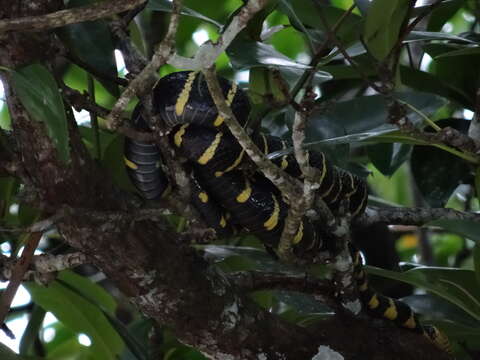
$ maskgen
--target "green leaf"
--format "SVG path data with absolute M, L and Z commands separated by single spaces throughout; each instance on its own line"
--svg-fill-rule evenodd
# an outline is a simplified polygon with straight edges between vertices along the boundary
M 67 25 L 57 30 L 58 35 L 72 53 L 79 59 L 91 68 L 95 69 L 95 72 L 104 76 L 97 76 L 97 80 L 115 97 L 119 97 L 119 92 L 118 85 L 112 80 L 118 76 L 114 52 L 115 48 L 107 22 L 102 20 L 97 20 Z M 70 0 L 68 8 L 72 8 L 93 3 L 89 0 Z M 92 75 L 96 76 L 94 72 Z
M 52 141 L 55 145 L 60 159 L 66 164 L 70 159 L 69 137 L 65 111 L 63 101 L 54 78 L 46 68 L 40 64 L 32 64 L 12 72 L 12 81 L 20 100 L 25 107 L 31 118 L 44 123 L 48 134 Z
M 480 223 L 476 221 L 471 220 L 459 219 L 440 219 L 424 224 L 427 226 L 435 226 L 440 227 L 446 230 L 463 236 L 480 243 Z
M 425 51 L 434 59 L 431 65 L 430 70 L 438 79 L 448 84 L 459 92 L 465 94 L 470 105 L 469 108 L 473 109 L 473 104 L 475 104 L 476 94 L 480 77 L 480 70 L 477 65 L 480 61 L 480 53 L 477 48 L 472 48 L 459 45 L 432 43 L 424 46 Z
M 167 0 L 150 0 L 145 8 L 147 9 L 155 11 L 172 12 L 173 7 L 172 6 L 172 2 Z M 210 23 L 214 25 L 219 28 L 221 28 L 222 24 L 196 11 L 184 6 L 181 11 L 181 14 L 199 19 Z
M 433 74 L 415 69 L 405 66 L 400 66 L 400 74 L 402 83 L 409 87 L 418 91 L 435 94 L 456 102 L 469 109 L 473 109 L 473 104 L 469 95 L 465 92 L 457 87 L 453 86 L 450 82 L 442 80 L 441 78 Z
M 3 106 L 0 106 L 0 129 L 6 130 L 8 131 L 12 129 L 11 124 L 11 120 L 8 108 L 4 102 Z
M 301 31 L 306 30 L 304 25 L 319 30 L 326 35 L 327 31 L 331 29 L 345 14 L 344 10 L 331 6 L 321 4 L 317 7 L 312 1 L 283 0 L 280 4 L 278 10 L 283 12 L 290 18 L 290 22 Z M 358 40 L 358 35 L 361 29 L 362 18 L 356 14 L 350 13 L 343 21 L 342 25 L 337 29 L 336 34 L 337 38 L 341 41 L 344 46 L 350 45 L 353 41 Z M 321 12 L 329 26 L 327 30 L 320 18 L 319 12 Z M 313 34 L 310 30 L 306 35 Z
M 28 355 L 33 347 L 35 341 L 43 325 L 43 321 L 46 313 L 44 309 L 39 306 L 35 305 L 32 311 L 26 328 L 21 338 L 19 348 L 19 353 L 22 355 Z
M 434 60 L 438 59 L 450 57 L 466 56 L 475 55 L 480 55 L 480 47 L 478 46 L 470 47 L 472 46 L 464 46 L 466 47 L 459 48 L 456 50 L 448 51 L 435 56 Z
M 104 150 L 104 154 L 101 161 L 103 167 L 107 169 L 115 183 L 125 190 L 133 192 L 136 192 L 137 190 L 131 181 L 127 173 L 123 157 L 118 154 L 123 154 L 124 148 L 124 136 L 116 134 L 114 139 L 110 141 L 110 142 Z
M 411 169 L 417 185 L 425 200 L 433 207 L 443 207 L 460 183 L 469 176 L 470 172 L 468 164 L 464 161 L 459 160 L 458 157 L 445 151 L 432 147 L 414 146 L 411 157 Z
M 57 360 L 61 359 L 72 360 L 85 360 L 102 359 L 93 354 L 92 353 L 92 348 L 84 346 L 79 343 L 76 337 L 71 337 L 71 338 L 63 342 L 57 346 L 52 350 L 48 352 L 47 360 Z
M 377 130 L 394 129 L 392 125 L 386 123 L 388 115 L 385 98 L 379 95 L 363 96 L 346 101 L 337 102 L 330 108 L 328 112 L 319 109 L 312 112 L 306 131 L 307 137 L 307 141 L 315 141 L 326 138 L 327 135 L 341 136 L 351 134 L 363 133 L 368 131 Z M 435 110 L 445 102 L 442 99 L 436 96 L 429 94 L 417 92 L 403 92 L 394 94 L 395 97 L 412 105 L 423 112 L 428 113 Z M 410 112 L 408 116 L 414 123 L 421 120 L 417 113 Z
M 404 144 L 382 144 L 382 143 L 367 147 L 367 152 L 370 159 L 374 165 L 382 174 L 386 176 L 390 176 L 394 174 L 399 167 L 410 157 L 411 150 L 411 146 Z
M 430 31 L 440 31 L 445 23 L 454 16 L 457 11 L 465 4 L 465 0 L 453 0 L 449 1 L 443 1 L 442 4 L 432 11 L 428 17 L 428 21 L 427 30 Z M 425 10 L 428 5 L 421 10 Z
M 442 32 L 418 31 L 411 31 L 407 36 L 403 43 L 422 41 L 435 40 L 445 40 L 455 42 L 467 43 L 471 44 L 475 44 L 475 42 L 466 38 L 459 36 Z
M 103 288 L 97 284 L 93 283 L 92 281 L 85 277 L 79 275 L 73 272 L 74 271 L 65 270 L 58 273 L 57 279 L 61 281 L 74 289 L 87 298 L 94 302 L 94 305 L 101 306 L 105 310 L 113 314 L 117 305 L 113 297 Z
M 388 55 L 398 40 L 401 27 L 407 13 L 409 6 L 409 0 L 392 0 L 388 1 L 380 0 L 374 0 L 370 6 L 367 15 L 364 30 L 364 40 L 369 50 L 377 59 L 382 60 Z
M 480 321 L 480 288 L 478 285 L 474 271 L 452 268 L 419 267 L 402 273 L 366 266 L 368 273 L 396 280 L 402 281 L 429 291 L 454 304 L 478 321 Z
M 57 281 L 50 284 L 48 288 L 32 283 L 25 284 L 34 302 L 41 306 L 46 310 L 52 312 L 61 322 L 74 331 L 78 333 L 85 333 L 91 338 L 92 344 L 89 349 L 95 355 L 95 359 L 107 360 L 116 358 L 123 348 L 122 341 L 102 312 L 95 306 L 74 292 L 62 285 Z M 103 296 L 99 296 L 98 299 L 103 298 Z
M 284 78 L 292 85 L 301 77 L 305 70 L 310 69 L 310 66 L 294 61 L 276 50 L 270 45 L 259 42 L 237 39 L 228 47 L 227 52 L 234 68 L 238 70 L 245 69 L 249 69 L 253 67 L 264 67 L 275 68 L 279 70 Z M 315 85 L 319 84 L 332 79 L 331 75 L 322 71 L 317 71 L 313 81 Z

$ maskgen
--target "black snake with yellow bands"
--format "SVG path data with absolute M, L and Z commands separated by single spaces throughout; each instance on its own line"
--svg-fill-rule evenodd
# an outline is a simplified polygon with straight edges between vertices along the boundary
M 259 172 L 252 169 L 248 156 L 224 124 L 224 119 L 219 115 L 202 75 L 197 72 L 184 71 L 171 74 L 161 79 L 154 88 L 153 97 L 154 112 L 160 115 L 169 128 L 173 145 L 183 157 L 188 159 L 193 169 L 192 202 L 202 215 L 207 225 L 215 229 L 220 236 L 229 236 L 234 226 L 256 235 L 268 248 L 275 248 L 282 233 L 288 208 L 277 188 Z M 321 172 L 320 186 L 317 193 L 334 213 L 343 199 L 349 199 L 349 210 L 352 217 L 360 215 L 366 207 L 367 191 L 365 182 L 358 177 L 332 165 L 322 152 L 309 151 L 309 163 Z M 367 278 L 362 266 L 358 251 L 352 251 L 355 268 L 355 275 L 363 304 L 373 314 L 393 321 L 402 327 L 422 333 L 442 349 L 449 351 L 448 341 L 436 328 L 422 326 L 410 308 L 404 303 L 378 294 L 369 287 Z M 160 166 L 160 153 L 155 145 L 126 139 L 125 162 L 129 173 L 135 185 L 146 199 L 159 199 L 168 187 L 168 182 Z M 292 241 L 295 253 L 300 256 L 317 251 L 323 244 L 322 224 L 314 221 L 304 216 Z M 245 124 L 250 111 L 249 101 L 244 92 L 235 84 L 219 77 L 219 82 L 227 103 L 241 124 Z M 266 154 L 284 149 L 289 145 L 279 138 L 262 134 L 252 135 L 253 142 Z M 301 171 L 292 154 L 278 157 L 271 161 L 293 177 L 301 178 Z M 140 130 L 150 130 L 141 116 L 139 105 L 133 113 L 133 125 Z

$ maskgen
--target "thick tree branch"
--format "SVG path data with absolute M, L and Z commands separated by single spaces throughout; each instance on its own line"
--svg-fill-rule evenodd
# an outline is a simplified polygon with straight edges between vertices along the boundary
M 35 31 L 46 30 L 59 27 L 70 24 L 94 20 L 109 16 L 132 9 L 144 3 L 147 0 L 128 0 L 118 1 L 113 0 L 109 1 L 105 1 L 86 6 L 65 10 L 61 10 L 56 12 L 38 16 L 26 16 L 21 18 L 0 20 L 0 33 L 8 31 Z

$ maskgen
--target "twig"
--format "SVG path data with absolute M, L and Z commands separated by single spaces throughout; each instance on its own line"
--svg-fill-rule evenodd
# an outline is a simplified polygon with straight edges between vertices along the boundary
M 115 104 L 106 119 L 106 127 L 113 131 L 122 125 L 121 114 L 127 106 L 131 99 L 135 96 L 149 93 L 158 77 L 157 72 L 158 68 L 166 63 L 168 59 L 172 54 L 174 47 L 175 37 L 177 30 L 180 17 L 181 4 L 181 0 L 173 0 L 173 9 L 167 33 L 165 37 L 156 50 L 151 60 L 139 74 L 130 83 Z
M 118 1 L 112 0 L 110 1 L 105 1 L 86 6 L 77 7 L 72 9 L 64 10 L 38 16 L 29 16 L 13 19 L 9 19 L 0 21 L 0 33 L 8 31 L 37 31 L 55 28 L 70 24 L 94 20 L 109 16 L 132 9 L 144 3 L 147 0 L 130 0 Z
M 347 18 L 352 12 L 355 8 L 357 4 L 352 4 L 350 7 L 333 26 L 331 32 L 327 32 L 327 37 L 319 48 L 316 52 L 309 65 L 312 67 L 308 69 L 303 73 L 301 78 L 297 82 L 291 92 L 290 98 L 294 100 L 298 93 L 302 88 L 308 79 L 311 78 L 316 71 L 316 68 L 320 62 L 324 54 L 323 53 L 325 49 L 329 44 L 332 38 L 332 34 L 336 32 L 341 25 Z
M 323 25 L 327 31 L 331 34 L 331 38 L 333 42 L 338 48 L 344 57 L 350 64 L 361 76 L 365 83 L 366 83 L 372 88 L 380 94 L 386 95 L 391 91 L 384 83 L 381 87 L 369 80 L 367 75 L 363 71 L 346 51 L 343 45 L 339 40 L 335 33 L 332 30 L 327 20 L 324 15 L 320 4 L 318 4 L 318 0 L 315 0 L 314 2 L 317 8 L 320 19 Z
M 62 87 L 62 93 L 64 97 L 69 104 L 77 110 L 83 109 L 104 118 L 107 117 L 110 112 L 110 110 L 101 106 L 94 102 L 89 99 L 89 97 L 63 84 Z M 153 142 L 155 139 L 155 135 L 151 133 L 138 131 L 130 126 L 125 124 L 116 129 L 116 132 L 120 133 L 130 138 L 138 141 L 147 142 Z
M 468 220 L 480 222 L 480 214 L 474 213 L 464 212 L 448 208 L 403 208 L 397 207 L 393 208 L 387 207 L 368 207 L 365 213 L 354 221 L 356 225 L 367 226 L 376 223 L 381 222 L 393 225 L 422 225 L 431 221 L 440 219 L 461 220 Z
M 198 49 L 194 58 L 187 58 L 175 54 L 168 60 L 168 64 L 178 68 L 197 70 L 199 70 L 212 67 L 218 57 L 221 53 L 225 51 L 241 30 L 245 28 L 248 22 L 252 19 L 255 14 L 265 7 L 269 0 L 249 0 L 235 16 L 223 32 L 216 43 L 208 42 L 205 43 Z
M 27 241 L 26 245 L 21 256 L 13 268 L 12 275 L 9 283 L 0 300 L 0 324 L 3 324 L 10 308 L 13 299 L 31 262 L 34 252 L 37 247 L 42 235 L 42 232 L 36 232 L 31 234 Z
M 34 255 L 31 261 L 32 270 L 26 271 L 23 275 L 23 280 L 28 281 L 36 278 L 40 274 L 47 274 L 73 268 L 80 265 L 87 263 L 87 257 L 82 252 L 75 252 L 73 253 L 57 255 L 48 254 Z M 14 260 L 2 255 L 0 257 L 1 271 L 0 276 L 2 277 L 2 281 L 6 281 L 12 278 L 15 273 L 15 268 L 18 261 Z

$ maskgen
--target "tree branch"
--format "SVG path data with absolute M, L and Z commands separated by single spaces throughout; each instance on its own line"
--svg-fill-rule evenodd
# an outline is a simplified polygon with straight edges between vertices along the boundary
M 364 214 L 355 220 L 355 225 L 364 226 L 368 226 L 380 222 L 386 223 L 392 225 L 416 225 L 420 226 L 431 221 L 440 219 L 457 220 L 468 220 L 480 222 L 480 214 L 464 212 L 448 208 L 411 208 L 389 207 L 381 207 L 383 208 L 369 206 Z
M 63 10 L 39 16 L 27 16 L 15 19 L 9 19 L 0 21 L 0 33 L 8 31 L 35 31 L 46 30 L 59 27 L 70 24 L 94 20 L 109 16 L 132 9 L 146 2 L 146 0 L 128 0 L 118 1 L 113 0 L 109 1 L 105 1 L 91 5 L 78 7 L 73 9 Z
M 11 273 L 10 281 L 0 300 L 0 324 L 3 324 L 8 313 L 13 299 L 32 260 L 34 251 L 37 247 L 42 235 L 41 231 L 31 234 L 27 241 L 22 254 L 15 264 Z
M 32 270 L 25 271 L 22 278 L 23 281 L 29 281 L 41 278 L 46 274 L 52 273 L 67 269 L 70 269 L 83 264 L 87 263 L 87 259 L 84 253 L 78 252 L 58 255 L 44 254 L 33 256 L 30 266 Z M 7 281 L 13 278 L 16 274 L 16 267 L 20 260 L 12 259 L 0 254 L 0 268 L 1 270 L 0 275 L 3 281 Z
M 181 4 L 181 0 L 174 0 L 172 14 L 166 36 L 159 45 L 154 54 L 151 60 L 139 74 L 131 81 L 129 85 L 117 100 L 106 120 L 106 125 L 108 129 L 115 130 L 123 123 L 120 118 L 121 114 L 127 106 L 131 99 L 135 96 L 145 94 L 150 92 L 154 84 L 158 78 L 157 72 L 160 66 L 164 65 L 173 52 L 174 48 L 175 37 L 177 30 L 180 17 Z

